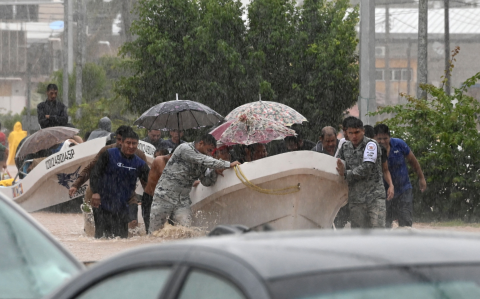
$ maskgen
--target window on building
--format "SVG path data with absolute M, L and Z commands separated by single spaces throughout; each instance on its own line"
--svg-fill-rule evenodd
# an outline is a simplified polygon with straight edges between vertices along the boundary
M 404 81 L 410 81 L 412 78 L 412 69 L 402 69 L 401 76 L 401 80 Z
M 0 30 L 0 71 L 7 73 L 8 72 L 13 73 L 20 72 L 24 72 L 26 69 L 26 50 L 27 52 L 26 31 Z
M 0 81 L 0 97 L 8 97 L 12 96 L 12 83 L 7 81 Z
M 0 19 L 5 21 L 6 20 L 14 20 L 34 22 L 38 22 L 38 5 L 2 5 L 0 11 Z
M 385 72 L 384 69 L 376 69 L 375 78 L 376 81 L 383 81 L 385 80 L 384 76 Z
M 402 69 L 392 69 L 391 72 L 391 80 L 394 81 L 400 81 L 401 79 Z

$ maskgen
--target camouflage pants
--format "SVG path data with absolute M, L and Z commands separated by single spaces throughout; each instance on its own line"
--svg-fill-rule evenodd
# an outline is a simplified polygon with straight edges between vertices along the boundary
M 157 197 L 156 193 L 151 208 L 150 217 L 150 221 L 149 234 L 157 230 L 162 229 L 166 221 L 171 220 L 176 224 L 184 226 L 190 226 L 192 221 L 192 216 L 190 206 L 190 201 L 189 197 L 182 197 L 179 201 L 175 200 L 176 204 L 172 203 L 172 200 L 167 200 L 167 194 L 163 194 Z M 168 196 L 172 198 L 172 195 Z
M 386 209 L 385 206 L 385 199 L 381 198 L 382 199 L 376 199 L 369 203 L 349 203 L 350 217 L 351 224 L 351 228 L 384 228 L 385 226 Z

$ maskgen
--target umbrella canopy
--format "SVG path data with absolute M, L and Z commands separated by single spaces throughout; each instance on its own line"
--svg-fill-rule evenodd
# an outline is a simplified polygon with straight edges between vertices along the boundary
M 242 114 L 237 120 L 231 120 L 219 126 L 209 133 L 216 138 L 221 144 L 228 145 L 241 144 L 248 145 L 256 143 L 267 143 L 273 140 L 279 140 L 283 139 L 287 136 L 296 136 L 295 131 L 286 127 L 281 123 L 265 118 L 253 115 Z
M 243 114 L 250 114 L 279 122 L 284 125 L 289 126 L 297 123 L 300 124 L 305 121 L 308 121 L 305 117 L 292 108 L 286 105 L 280 103 L 268 101 L 261 101 L 261 100 L 254 102 L 245 104 L 236 108 L 225 117 L 226 121 L 238 119 L 239 116 Z
M 216 125 L 224 119 L 222 116 L 212 109 L 207 106 L 197 102 L 186 100 L 176 100 L 174 101 L 164 102 L 152 107 L 141 115 L 133 124 L 150 130 L 182 130 Z
M 57 127 L 52 127 L 41 129 L 29 137 L 25 140 L 20 148 L 17 152 L 16 157 L 23 157 L 29 154 L 38 152 L 38 151 L 47 149 L 57 144 L 61 143 L 70 138 L 73 138 L 79 131 L 78 129 L 69 127 L 63 127 L 59 126 Z

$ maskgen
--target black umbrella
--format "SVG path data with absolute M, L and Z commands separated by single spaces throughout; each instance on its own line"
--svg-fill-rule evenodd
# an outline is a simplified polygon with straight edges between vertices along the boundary
M 216 125 L 224 119 L 222 116 L 207 106 L 197 102 L 186 100 L 175 100 L 161 103 L 152 107 L 142 114 L 133 124 L 150 130 L 182 130 Z

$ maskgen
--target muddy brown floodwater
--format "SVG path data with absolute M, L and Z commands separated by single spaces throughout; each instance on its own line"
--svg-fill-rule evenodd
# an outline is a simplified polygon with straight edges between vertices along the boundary
M 112 256 L 126 250 L 144 245 L 161 243 L 169 241 L 195 236 L 204 235 L 205 233 L 190 229 L 168 226 L 161 233 L 157 233 L 156 236 L 145 236 L 145 231 L 142 223 L 138 229 L 133 230 L 133 235 L 127 239 L 97 239 L 87 236 L 84 231 L 84 220 L 82 214 L 66 214 L 43 212 L 35 212 L 30 214 L 39 222 L 65 247 L 78 259 L 83 262 L 98 261 Z
M 96 239 L 86 236 L 83 230 L 84 222 L 82 214 L 66 214 L 42 212 L 30 213 L 40 223 L 79 260 L 84 262 L 93 261 L 98 261 L 112 256 L 126 250 L 137 247 L 150 244 L 156 244 L 189 237 L 201 235 L 198 231 L 178 228 L 170 226 L 153 236 L 145 236 L 143 227 L 137 230 L 138 232 L 128 239 Z M 425 230 L 427 229 L 442 230 L 446 230 L 470 232 L 480 232 L 480 228 L 476 227 L 464 226 L 445 227 L 423 223 L 414 223 L 413 229 Z

